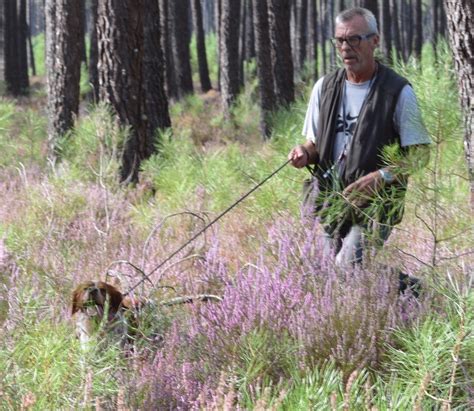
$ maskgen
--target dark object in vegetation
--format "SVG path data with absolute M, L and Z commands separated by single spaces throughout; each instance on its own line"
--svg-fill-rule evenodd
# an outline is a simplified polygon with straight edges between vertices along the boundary
M 411 291 L 413 295 L 417 298 L 419 297 L 421 290 L 421 283 L 419 279 L 415 277 L 410 276 L 402 272 L 399 272 L 399 294 L 404 294 L 406 290 L 407 290 Z

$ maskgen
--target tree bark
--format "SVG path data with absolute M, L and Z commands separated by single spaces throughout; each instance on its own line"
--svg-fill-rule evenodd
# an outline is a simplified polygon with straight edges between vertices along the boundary
M 318 77 L 318 56 L 317 43 L 318 45 L 317 36 L 317 11 L 316 4 L 315 0 L 308 0 L 307 11 L 308 9 L 308 23 L 307 21 L 308 32 L 307 53 L 308 59 L 311 63 L 313 68 L 313 78 L 315 81 Z
M 377 20 L 379 19 L 379 12 L 378 1 L 376 0 L 361 0 L 359 3 L 360 7 L 363 7 L 370 10 L 373 13 Z
M 383 53 L 386 59 L 391 63 L 392 39 L 392 28 L 393 20 L 390 14 L 390 0 L 381 0 L 381 9 L 380 7 L 381 14 L 380 23 L 381 21 L 382 43 L 382 47 Z
M 0 2 L 0 81 L 5 81 L 5 40 L 6 33 L 5 32 L 5 2 L 1 1 L 3 2 Z
M 221 87 L 221 91 L 223 110 L 226 117 L 230 119 L 230 110 L 239 90 L 239 35 L 239 25 L 240 1 L 236 0 L 222 0 L 220 38 L 220 57 Z
M 212 88 L 210 79 L 206 53 L 205 40 L 201 2 L 201 0 L 191 0 L 192 7 L 193 23 L 195 31 L 196 37 L 196 45 L 198 61 L 199 73 L 200 80 L 201 86 L 201 91 L 205 93 Z
M 421 56 L 423 41 L 423 37 L 422 14 L 422 0 L 415 0 L 414 9 L 414 26 L 413 49 L 413 53 L 416 58 L 420 58 Z
M 31 72 L 32 76 L 36 76 L 37 72 L 36 73 L 36 68 L 34 52 L 32 40 L 31 29 L 31 23 L 30 23 L 27 28 L 28 48 L 29 65 L 31 69 Z
M 252 4 L 253 0 L 245 0 L 246 11 L 245 30 L 245 60 L 249 61 L 256 56 L 255 44 L 254 27 L 253 9 Z
M 446 11 L 450 44 L 453 52 L 454 59 L 460 93 L 460 102 L 464 117 L 464 144 L 469 176 L 471 193 L 470 201 L 471 209 L 474 213 L 474 5 L 472 0 L 444 0 Z
M 170 100 L 178 100 L 178 95 L 174 66 L 173 62 L 172 45 L 172 23 L 169 16 L 169 11 L 168 0 L 159 0 L 160 17 L 161 39 L 161 45 L 163 53 L 165 66 L 165 89 Z
M 6 85 L 6 92 L 14 96 L 17 96 L 21 94 L 21 85 L 19 64 L 18 51 L 19 46 L 18 44 L 19 38 L 18 34 L 19 30 L 17 7 L 17 0 L 6 0 L 4 4 L 5 15 L 4 42 L 5 51 L 4 56 L 4 77 Z
M 168 101 L 165 90 L 163 55 L 160 38 L 161 37 L 159 7 L 157 0 L 144 0 L 144 46 L 142 91 L 144 96 L 142 121 L 145 122 L 147 132 L 143 142 L 143 146 L 139 146 L 138 152 L 140 161 L 149 157 L 157 151 L 156 144 L 160 141 L 156 130 L 161 130 L 171 127 L 171 122 L 169 112 Z
M 328 30 L 327 7 L 326 0 L 319 0 L 319 35 L 321 50 L 321 54 L 322 68 L 323 74 L 327 73 L 327 49 L 326 45 L 328 37 L 327 34 Z
M 83 33 L 83 4 L 74 0 L 57 1 L 53 0 L 46 0 L 46 60 L 48 99 L 48 123 L 49 155 L 52 160 L 56 159 L 59 153 L 58 140 L 65 135 L 72 128 L 79 109 L 80 73 Z
M 177 91 L 178 98 L 180 99 L 187 95 L 193 93 L 193 87 L 189 45 L 190 37 L 190 30 L 188 18 L 189 7 L 188 0 L 175 0 L 168 1 L 169 13 L 172 29 L 172 42 L 173 70 L 175 70 Z
M 393 43 L 394 50 L 397 58 L 403 57 L 401 55 L 402 50 L 401 35 L 401 31 L 399 21 L 399 17 L 398 0 L 390 0 L 391 4 L 392 23 Z
M 170 126 L 169 117 L 163 82 L 162 56 L 160 45 L 159 17 L 158 4 L 153 0 L 99 0 L 98 15 L 99 71 L 100 97 L 111 105 L 121 125 L 129 128 L 129 135 L 124 147 L 119 180 L 124 183 L 137 182 L 141 162 L 155 152 L 157 139 L 156 129 Z
M 98 64 L 98 47 L 97 24 L 98 0 L 91 0 L 90 5 L 90 26 L 89 35 L 90 41 L 89 62 L 88 69 L 89 77 L 89 81 L 91 88 L 91 97 L 93 102 L 97 103 L 99 99 L 99 87 Z
M 290 31 L 290 0 L 268 0 L 269 17 L 273 72 L 274 74 L 277 104 L 286 106 L 294 102 L 294 71 L 292 57 Z
M 273 86 L 274 80 L 272 70 L 269 26 L 267 0 L 252 0 L 255 30 L 257 66 L 257 73 L 259 81 L 260 107 L 260 129 L 262 137 L 266 139 L 270 137 L 271 133 L 270 116 L 276 105 L 275 95 Z
M 296 66 L 299 73 L 303 68 L 306 60 L 307 26 L 307 0 L 296 0 L 295 4 L 296 18 L 296 31 L 295 29 L 296 41 L 295 40 L 296 48 L 295 53 L 296 59 Z
M 19 60 L 18 66 L 19 70 L 19 74 L 20 88 L 21 94 L 27 94 L 29 86 L 28 65 L 28 30 L 27 19 L 26 0 L 19 0 L 18 3 L 19 7 L 18 14 L 18 46 L 19 46 L 17 51 Z

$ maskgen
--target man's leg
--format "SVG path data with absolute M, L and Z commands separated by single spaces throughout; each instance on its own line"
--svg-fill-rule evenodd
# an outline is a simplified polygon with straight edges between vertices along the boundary
M 335 261 L 337 266 L 347 266 L 362 262 L 363 244 L 363 231 L 361 226 L 355 225 L 350 228 L 348 233 L 342 241 L 342 245 L 336 255 L 336 259 Z
M 391 227 L 386 225 L 373 227 L 369 230 L 365 227 L 358 225 L 353 225 L 350 229 L 347 235 L 343 238 L 341 246 L 336 255 L 336 265 L 343 266 L 357 264 L 362 262 L 363 254 L 364 250 L 370 248 L 377 249 L 382 247 L 384 243 L 388 238 L 391 232 Z

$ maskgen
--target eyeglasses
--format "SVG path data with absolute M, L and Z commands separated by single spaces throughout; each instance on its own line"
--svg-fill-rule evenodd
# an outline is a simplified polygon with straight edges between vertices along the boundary
M 342 37 L 338 37 L 331 39 L 331 41 L 334 47 L 338 48 L 342 47 L 344 42 L 347 42 L 349 46 L 353 47 L 357 47 L 359 46 L 361 41 L 364 40 L 368 39 L 373 36 L 377 34 L 373 33 L 368 33 L 370 34 L 362 35 L 355 35 L 344 38 Z

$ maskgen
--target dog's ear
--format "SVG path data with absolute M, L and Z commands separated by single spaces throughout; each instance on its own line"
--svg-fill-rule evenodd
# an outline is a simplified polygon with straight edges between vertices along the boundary
M 83 287 L 79 286 L 73 291 L 72 298 L 72 315 L 73 315 L 80 310 L 80 297 L 83 292 L 84 292 Z
M 123 299 L 123 295 L 122 294 L 118 289 L 111 285 L 106 283 L 104 283 L 104 287 L 110 299 L 110 306 L 114 312 L 117 312 L 120 308 L 122 304 Z

